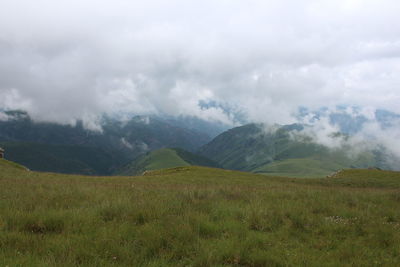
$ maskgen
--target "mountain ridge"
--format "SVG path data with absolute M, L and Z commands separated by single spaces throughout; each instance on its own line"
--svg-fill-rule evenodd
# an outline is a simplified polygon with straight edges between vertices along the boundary
M 7 120 L 0 120 L 0 143 L 6 150 L 6 156 L 14 161 L 19 162 L 34 170 L 101 175 L 112 174 L 115 170 L 131 161 L 146 152 L 164 147 L 180 147 L 186 150 L 193 151 L 212 139 L 205 134 L 189 129 L 179 127 L 159 118 L 146 116 L 135 116 L 127 120 L 121 121 L 105 116 L 102 120 L 102 131 L 96 131 L 85 129 L 83 122 L 79 121 L 74 125 L 65 125 L 47 122 L 37 122 L 32 120 L 28 113 L 21 111 L 6 111 Z
M 209 143 L 200 148 L 198 153 L 213 160 L 220 164 L 223 168 L 268 174 L 298 177 L 321 177 L 339 169 L 350 168 L 365 168 L 373 166 L 387 169 L 391 169 L 384 158 L 383 152 L 379 150 L 370 150 L 366 149 L 355 156 L 350 156 L 351 147 L 342 146 L 335 148 L 331 148 L 325 145 L 317 143 L 310 136 L 303 134 L 302 130 L 306 125 L 295 124 L 282 126 L 274 125 L 273 127 L 262 124 L 257 124 L 253 123 L 231 129 L 223 133 L 215 138 Z M 340 138 L 346 140 L 349 136 L 338 133 L 333 133 L 328 137 L 333 139 Z

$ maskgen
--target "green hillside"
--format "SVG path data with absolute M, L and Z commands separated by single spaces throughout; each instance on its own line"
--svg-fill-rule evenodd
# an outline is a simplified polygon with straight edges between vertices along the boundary
M 225 132 L 200 149 L 199 153 L 219 163 L 223 168 L 230 169 L 248 171 L 273 175 L 297 177 L 322 177 L 331 173 L 336 170 L 347 168 L 364 168 L 372 166 L 377 166 L 383 168 L 389 168 L 384 159 L 380 151 L 370 151 L 366 150 L 359 154 L 350 156 L 351 147 L 345 147 L 334 149 L 313 142 L 311 138 L 305 136 L 294 138 L 292 134 L 302 129 L 301 125 L 274 126 L 275 128 L 267 127 L 261 124 L 250 124 L 240 127 L 234 128 Z M 343 138 L 340 134 L 331 138 Z
M 21 171 L 21 170 L 25 171 L 29 170 L 26 167 L 14 162 L 6 160 L 7 159 L 0 159 L 0 169 L 1 171 L 5 171 L 8 173 L 14 172 L 17 171 Z
M 400 242 L 400 216 L 398 211 L 400 184 L 400 173 L 375 170 L 349 170 L 341 171 L 331 178 L 311 179 L 276 177 L 227 170 L 189 166 L 153 171 L 144 176 L 134 177 L 106 177 L 80 176 L 29 171 L 5 160 L 0 160 L 0 266 L 398 266 L 400 262 L 399 246 Z
M 122 175 L 139 175 L 148 170 L 154 170 L 170 168 L 185 166 L 195 165 L 204 166 L 217 167 L 217 164 L 206 158 L 178 148 L 165 148 L 149 152 L 133 161 L 132 163 L 128 164 L 116 172 L 117 174 Z
M 253 170 L 253 172 L 258 173 L 278 176 L 295 177 L 323 177 L 331 173 L 344 167 L 346 165 L 329 161 L 310 158 L 297 158 L 295 159 L 288 159 L 279 161 L 275 161 L 271 163 L 261 166 Z
M 127 160 L 124 154 L 116 151 L 112 152 L 97 147 L 73 145 L 59 145 L 35 143 L 15 142 L 2 142 L 0 146 L 4 148 L 6 152 L 6 158 L 19 163 L 33 170 L 40 171 L 50 171 L 64 173 L 68 173 L 98 175 L 111 174 L 119 164 Z

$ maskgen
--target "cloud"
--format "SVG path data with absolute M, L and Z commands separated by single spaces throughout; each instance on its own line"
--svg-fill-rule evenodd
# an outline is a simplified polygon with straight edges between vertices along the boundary
M 9 116 L 6 114 L 0 111 L 0 121 L 8 121 L 9 120 Z
M 370 108 L 364 108 L 344 106 L 339 106 L 334 108 L 326 108 L 315 111 L 302 110 L 302 116 L 297 118 L 305 127 L 301 130 L 291 132 L 291 137 L 296 140 L 308 140 L 325 146 L 334 150 L 338 149 L 346 152 L 350 158 L 356 158 L 368 151 L 380 151 L 381 155 L 393 170 L 399 170 L 400 156 L 400 115 L 380 110 L 374 110 Z
M 25 109 L 36 119 L 69 123 L 77 119 L 89 120 L 102 113 L 130 113 L 142 114 L 165 113 L 172 115 L 189 115 L 211 120 L 229 122 L 234 119 L 221 107 L 204 108 L 198 103 L 212 101 L 233 106 L 247 115 L 248 120 L 271 123 L 289 123 L 297 121 L 294 116 L 300 106 L 318 108 L 323 106 L 334 107 L 339 104 L 372 108 L 383 108 L 400 113 L 400 94 L 398 89 L 400 84 L 400 30 L 397 11 L 400 4 L 395 0 L 372 1 L 343 0 L 339 1 L 265 1 L 207 0 L 198 2 L 178 0 L 166 1 L 155 0 L 143 1 L 116 0 L 60 1 L 41 0 L 37 1 L 5 0 L 0 5 L 0 107 L 7 109 Z

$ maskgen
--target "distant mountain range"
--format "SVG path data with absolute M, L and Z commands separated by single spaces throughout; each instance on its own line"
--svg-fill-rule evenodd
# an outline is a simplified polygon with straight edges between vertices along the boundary
M 105 116 L 101 120 L 102 131 L 87 130 L 80 121 L 75 126 L 33 121 L 27 113 L 20 111 L 6 111 L 7 119 L 0 120 L 0 146 L 6 149 L 6 158 L 24 165 L 33 170 L 100 175 L 118 174 L 123 175 L 138 175 L 147 170 L 193 165 L 207 166 L 246 171 L 264 174 L 299 177 L 322 177 L 342 168 L 359 168 L 376 167 L 384 169 L 392 169 L 396 164 L 400 167 L 400 160 L 387 152 L 383 146 L 365 147 L 356 149 L 349 143 L 332 148 L 317 142 L 303 131 L 308 126 L 304 124 L 276 125 L 270 126 L 252 123 L 224 131 L 228 127 L 224 124 L 209 122 L 191 117 L 134 116 L 128 120 L 122 120 Z M 332 133 L 329 137 L 332 141 L 345 140 L 360 129 L 367 118 L 349 116 L 340 113 L 331 115 L 332 123 L 341 124 L 342 132 Z M 383 127 L 391 127 L 391 123 L 397 119 L 397 115 L 380 111 L 375 116 L 379 117 Z M 322 112 L 319 116 L 326 116 Z
M 33 121 L 26 112 L 18 111 L 7 111 L 8 120 L 0 121 L 0 146 L 6 150 L 6 157 L 11 160 L 22 164 L 33 170 L 106 175 L 111 174 L 124 165 L 141 155 L 151 151 L 165 147 L 179 147 L 189 151 L 194 151 L 211 140 L 210 136 L 202 132 L 177 126 L 179 120 L 175 120 L 173 124 L 168 120 L 152 116 L 135 116 L 129 120 L 121 121 L 108 117 L 104 117 L 101 122 L 102 131 L 94 131 L 85 129 L 82 123 L 78 122 L 75 126 Z

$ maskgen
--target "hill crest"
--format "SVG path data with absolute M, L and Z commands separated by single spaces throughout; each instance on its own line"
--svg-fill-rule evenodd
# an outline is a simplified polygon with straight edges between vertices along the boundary
M 205 157 L 183 150 L 179 148 L 164 148 L 156 150 L 147 153 L 139 157 L 116 172 L 116 174 L 123 175 L 140 175 L 147 171 L 152 171 L 156 170 L 196 165 L 200 166 L 217 167 L 219 165 Z

